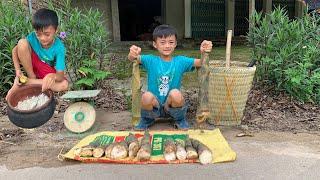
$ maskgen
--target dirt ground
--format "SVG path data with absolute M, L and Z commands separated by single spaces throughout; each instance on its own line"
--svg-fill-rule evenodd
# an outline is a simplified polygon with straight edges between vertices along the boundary
M 0 122 L 1 126 L 0 133 L 2 141 L 0 141 L 0 165 L 4 165 L 10 169 L 17 169 L 31 167 L 35 166 L 52 167 L 67 165 L 75 162 L 60 162 L 57 157 L 60 151 L 64 153 L 74 145 L 81 139 L 90 134 L 101 131 L 119 129 L 129 129 L 129 120 L 124 118 L 130 116 L 130 112 L 111 113 L 106 113 L 103 111 L 98 111 L 96 122 L 92 129 L 85 133 L 81 134 L 75 134 L 70 132 L 64 127 L 63 120 L 63 113 L 57 114 L 47 123 L 40 128 L 30 129 L 21 129 L 15 126 L 8 120 L 7 116 L 0 117 Z
M 62 118 L 63 114 L 61 113 L 54 116 L 48 123 L 41 127 L 36 129 L 20 129 L 10 123 L 6 116 L 2 116 L 0 119 L 2 137 L 4 141 L 0 141 L 0 165 L 12 170 L 17 169 L 21 169 L 31 167 L 55 167 L 72 165 L 80 163 L 73 161 L 61 161 L 57 158 L 59 153 L 65 153 L 77 143 L 81 139 L 90 134 L 102 131 L 111 130 L 130 130 L 130 113 L 127 111 L 123 111 L 116 113 L 98 110 L 97 113 L 97 117 L 96 122 L 93 128 L 87 132 L 82 134 L 74 134 L 66 130 L 63 124 Z M 306 148 L 312 149 L 315 151 L 320 149 L 320 134 L 301 133 L 293 134 L 289 132 L 260 131 L 250 132 L 254 137 L 236 137 L 237 134 L 243 132 L 243 128 L 239 127 L 219 127 L 225 137 L 231 145 L 234 143 L 247 143 L 247 141 L 266 142 L 270 143 L 275 142 L 283 142 L 297 144 Z M 171 123 L 167 121 L 163 122 L 160 122 L 151 127 L 151 129 L 174 129 Z
M 256 85 L 252 89 L 249 95 L 242 124 L 246 125 L 252 129 L 261 130 L 269 130 L 286 132 L 299 133 L 304 132 L 312 134 L 319 134 L 320 130 L 320 106 L 314 104 L 308 103 L 304 104 L 293 99 L 282 93 L 278 94 L 274 94 L 272 88 L 263 87 Z
M 63 166 L 78 163 L 71 161 L 58 161 L 58 154 L 66 152 L 81 139 L 90 134 L 102 131 L 113 130 L 132 130 L 130 113 L 128 110 L 128 103 L 126 100 L 126 92 L 119 93 L 115 88 L 106 86 L 96 100 L 97 110 L 97 118 L 94 127 L 89 131 L 82 134 L 75 134 L 70 132 L 64 127 L 63 120 L 63 113 L 69 103 L 64 101 L 59 100 L 56 112 L 50 121 L 41 127 L 34 129 L 21 129 L 15 126 L 9 121 L 7 116 L 3 115 L 0 118 L 0 166 L 4 165 L 9 169 L 18 169 L 36 166 L 47 167 L 52 167 Z M 253 88 L 249 97 L 244 117 L 242 121 L 242 125 L 238 127 L 219 127 L 228 141 L 237 141 L 235 135 L 242 132 L 253 135 L 253 137 L 244 137 L 247 138 L 252 138 L 258 141 L 263 141 L 267 140 L 274 141 L 282 140 L 293 141 L 316 149 L 320 149 L 320 107 L 310 104 L 301 104 L 292 100 L 284 95 L 278 95 L 270 94 L 267 89 L 264 90 Z M 193 125 L 193 118 L 195 114 L 197 98 L 197 89 L 184 90 L 187 103 L 190 105 L 188 115 L 190 123 Z M 150 129 L 173 129 L 173 125 L 171 121 L 164 121 L 157 124 Z M 4 114 L 6 105 L 2 101 L 1 108 Z M 213 126 L 208 125 L 207 128 L 213 128 Z
M 58 104 L 54 115 L 49 122 L 39 128 L 33 129 L 21 129 L 13 125 L 8 119 L 6 115 L 6 104 L 4 100 L 0 100 L 0 166 L 4 165 L 9 169 L 18 169 L 36 166 L 47 167 L 52 167 L 63 166 L 78 163 L 70 161 L 59 161 L 57 156 L 60 152 L 64 153 L 76 144 L 81 139 L 90 134 L 102 131 L 113 130 L 131 130 L 130 115 L 130 103 L 131 91 L 130 87 L 131 81 L 125 78 L 121 80 L 114 78 L 105 81 L 102 87 L 102 91 L 95 100 L 97 115 L 96 123 L 92 129 L 82 134 L 75 134 L 70 132 L 64 127 L 63 120 L 63 113 L 70 103 L 66 101 L 58 100 Z M 290 141 L 316 149 L 320 149 L 320 107 L 313 104 L 302 104 L 283 94 L 274 94 L 272 89 L 255 85 L 250 92 L 247 104 L 241 126 L 235 127 L 219 127 L 226 138 L 229 142 L 238 142 L 237 134 L 242 132 L 246 135 L 252 134 L 254 137 L 242 137 L 258 141 Z M 191 82 L 186 88 L 182 88 L 186 101 L 189 105 L 188 116 L 191 125 L 194 126 L 194 119 L 197 106 L 197 90 L 194 77 L 189 76 L 190 79 L 184 79 L 184 82 Z M 150 129 L 173 129 L 173 124 L 169 121 L 164 121 L 157 124 Z M 114 61 L 120 63 L 123 69 L 127 69 L 128 64 L 122 63 L 121 58 L 114 56 Z M 114 66 L 115 72 L 112 73 L 120 76 L 128 71 L 120 71 Z M 207 129 L 214 128 L 212 125 L 207 124 Z M 116 74 L 117 70 L 120 74 Z

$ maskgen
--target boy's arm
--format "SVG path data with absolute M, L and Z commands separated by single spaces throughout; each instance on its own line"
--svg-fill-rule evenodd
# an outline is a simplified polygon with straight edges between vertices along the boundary
M 44 91 L 52 87 L 53 84 L 57 82 L 61 82 L 66 78 L 64 78 L 65 60 L 65 49 L 63 45 L 62 45 L 59 52 L 56 56 L 56 66 L 55 64 L 56 73 L 52 73 L 48 74 L 43 78 L 42 91 Z
M 51 73 L 45 76 L 44 79 L 45 81 L 45 79 L 49 79 L 49 81 L 58 82 L 60 82 L 64 80 L 65 79 L 64 76 L 64 71 L 58 71 L 55 73 Z
M 56 73 L 52 73 L 48 74 L 43 78 L 42 91 L 44 91 L 50 88 L 54 83 L 58 82 L 62 82 L 64 79 L 64 71 L 57 71 Z
M 60 82 L 64 80 L 65 79 L 64 72 L 65 71 L 57 71 L 55 75 L 55 80 L 56 82 Z
M 201 67 L 201 59 L 195 59 L 194 62 L 194 67 Z
M 18 58 L 17 50 L 17 46 L 15 46 L 12 51 L 12 58 L 16 74 L 17 77 L 20 77 L 22 73 L 21 71 L 20 64 Z
M 128 59 L 131 61 L 135 61 L 133 60 L 137 59 L 138 63 L 141 64 L 140 54 L 141 52 L 141 48 L 137 46 L 133 45 L 132 45 L 129 50 L 128 57 Z
M 64 45 L 62 43 L 61 47 L 58 52 L 56 56 L 56 62 L 55 66 L 56 72 L 54 77 L 53 77 L 56 83 L 57 82 L 62 82 L 65 78 L 64 72 L 66 67 L 66 61 L 65 63 L 66 57 L 66 53 Z
M 201 43 L 200 50 L 201 54 L 205 53 L 206 52 L 211 52 L 212 48 L 212 42 L 210 41 L 205 40 Z M 201 61 L 201 59 L 195 59 L 194 64 L 195 67 L 200 67 L 202 66 Z

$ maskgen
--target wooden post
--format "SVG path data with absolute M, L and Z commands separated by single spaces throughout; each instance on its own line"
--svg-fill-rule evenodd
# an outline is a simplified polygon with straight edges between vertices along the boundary
M 191 28 L 191 0 L 186 0 L 184 1 L 185 13 L 184 15 L 185 19 L 185 36 L 183 37 L 187 38 L 191 38 L 192 37 Z
M 27 0 L 28 2 L 29 12 L 32 16 L 32 0 Z
M 307 7 L 306 3 L 302 0 L 296 0 L 295 3 L 295 17 L 299 17 L 297 18 L 304 16 L 305 12 L 305 11 Z
M 249 19 L 251 15 L 252 15 L 255 10 L 255 0 L 249 0 L 249 15 L 248 19 Z M 249 28 L 253 27 L 252 26 L 252 25 L 249 21 Z
M 227 30 L 234 30 L 234 18 L 235 4 L 235 0 L 226 0 L 226 20 L 225 18 L 226 29 L 225 29 L 227 33 Z
M 255 8 L 255 0 L 249 0 L 249 16 L 254 12 Z
M 299 17 L 300 6 L 298 5 L 300 5 L 299 0 L 295 0 L 295 17 Z
M 111 0 L 111 4 L 112 18 L 112 24 L 113 40 L 114 42 L 118 42 L 121 41 L 120 28 L 119 13 L 118 0 Z
M 263 12 L 266 14 L 268 14 L 272 12 L 272 0 L 263 0 Z
M 230 67 L 230 63 L 231 49 L 232 32 L 232 30 L 228 30 L 227 37 L 226 52 L 226 68 L 229 68 Z

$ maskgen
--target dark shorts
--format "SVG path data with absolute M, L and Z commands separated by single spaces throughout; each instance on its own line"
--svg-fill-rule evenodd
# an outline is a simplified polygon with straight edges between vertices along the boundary
M 175 119 L 184 119 L 187 111 L 187 107 L 186 105 L 182 107 L 176 108 L 169 107 L 168 110 L 165 109 L 163 104 L 160 104 L 159 107 L 154 107 L 152 111 L 143 110 L 142 108 L 141 113 L 141 117 L 150 118 L 150 119 L 163 118 L 167 118 L 171 117 Z

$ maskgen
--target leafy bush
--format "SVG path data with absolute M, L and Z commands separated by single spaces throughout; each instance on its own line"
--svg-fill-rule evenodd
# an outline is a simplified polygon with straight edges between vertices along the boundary
M 63 8 L 53 7 L 52 3 L 49 8 L 53 9 L 57 12 L 60 19 L 60 23 L 59 30 L 66 32 L 66 36 L 64 40 L 67 52 L 66 56 L 67 68 L 67 72 L 73 84 L 74 84 L 73 89 L 94 89 L 98 88 L 100 82 L 107 77 L 110 73 L 104 70 L 103 65 L 107 51 L 108 44 L 107 33 L 102 21 L 102 14 L 97 10 L 92 10 L 82 11 L 76 8 L 71 7 L 70 1 L 65 1 Z M 19 39 L 23 38 L 29 33 L 33 31 L 31 23 L 31 17 L 28 11 L 20 1 L 0 1 L 0 68 L 0 96 L 2 96 L 11 88 L 15 74 L 11 54 L 13 48 L 17 43 Z
M 105 55 L 107 54 L 107 49 L 109 42 L 107 36 L 107 32 L 102 20 L 102 13 L 97 10 L 90 9 L 88 10 L 80 10 L 71 6 L 70 1 L 66 1 L 62 8 L 58 8 L 50 4 L 49 7 L 57 12 L 60 19 L 60 31 L 67 33 L 64 42 L 67 48 L 67 54 L 66 58 L 68 73 L 72 82 L 75 86 L 72 88 L 77 89 L 94 89 L 98 88 L 100 82 L 107 77 L 110 73 L 103 69 L 103 63 L 105 59 Z
M 18 40 L 26 36 L 32 29 L 30 19 L 31 19 L 28 13 L 24 8 L 22 4 L 18 1 L 0 1 L 0 61 L 0 96 L 2 96 L 11 88 L 15 75 L 15 71 L 13 65 L 11 53 L 13 48 L 17 44 Z
M 301 101 L 308 102 L 313 102 L 320 103 L 320 25 L 320 20 L 319 16 L 307 16 L 294 20 L 290 20 L 285 11 L 279 7 L 274 10 L 271 14 L 264 16 L 260 13 L 255 12 L 250 18 L 250 22 L 253 26 L 249 31 L 247 38 L 249 43 L 252 47 L 252 57 L 258 60 L 257 73 L 257 79 L 260 81 L 269 85 L 274 85 L 278 91 L 285 91 L 292 96 Z

